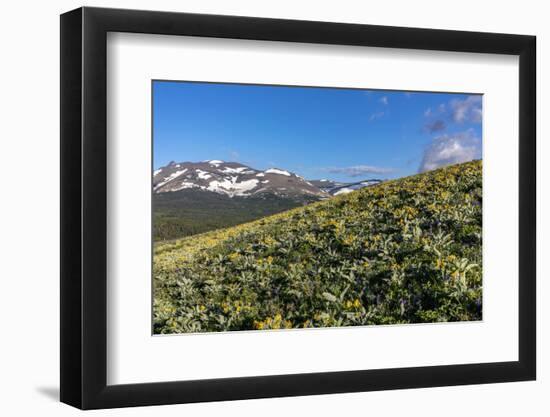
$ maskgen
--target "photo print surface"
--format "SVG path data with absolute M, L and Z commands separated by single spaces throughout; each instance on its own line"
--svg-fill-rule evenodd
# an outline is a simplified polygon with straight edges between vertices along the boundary
M 152 82 L 153 155 L 152 170 L 153 334 L 249 331 L 471 321 L 482 321 L 482 95 L 476 94 L 236 84 L 156 80 Z

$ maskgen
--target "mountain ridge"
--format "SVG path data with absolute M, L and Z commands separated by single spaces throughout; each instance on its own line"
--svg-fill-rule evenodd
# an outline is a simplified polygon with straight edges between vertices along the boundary
M 308 180 L 299 175 L 288 170 L 272 167 L 265 170 L 256 169 L 238 162 L 227 162 L 219 160 L 208 160 L 197 162 L 171 162 L 153 172 L 153 193 L 175 192 L 190 189 L 196 189 L 213 192 L 231 197 L 239 196 L 243 197 L 254 196 L 269 193 L 282 197 L 312 196 L 321 199 L 336 195 L 347 193 L 368 186 L 377 184 L 383 181 L 378 179 L 364 180 L 351 183 L 337 182 L 329 180 Z
M 227 195 L 231 197 L 238 196 L 250 196 L 265 193 L 271 193 L 279 196 L 288 197 L 299 195 L 307 195 L 319 197 L 328 197 L 327 193 L 316 187 L 299 175 L 279 168 L 271 168 L 264 170 L 258 170 L 237 162 L 227 162 L 219 160 L 209 160 L 198 162 L 183 162 L 177 163 L 173 162 L 153 172 L 153 192 L 158 193 L 179 191 L 186 189 L 198 189 Z

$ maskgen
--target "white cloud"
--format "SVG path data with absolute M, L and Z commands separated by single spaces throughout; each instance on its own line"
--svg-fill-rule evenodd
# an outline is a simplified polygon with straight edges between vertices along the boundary
M 451 116 L 454 122 L 459 123 L 471 122 L 474 123 L 480 123 L 482 116 L 482 97 L 479 95 L 472 95 L 463 100 L 459 99 L 455 99 L 450 102 L 451 112 Z
M 426 109 L 424 112 L 424 116 L 427 117 L 431 116 L 432 112 L 432 109 L 430 108 Z
M 382 118 L 385 114 L 385 112 L 381 111 L 382 112 L 378 112 L 371 114 L 369 120 L 372 121 Z
M 384 174 L 392 172 L 392 169 L 367 165 L 357 165 L 355 166 L 344 167 L 334 168 L 330 168 L 326 169 L 328 172 L 333 173 L 344 174 L 353 177 L 361 176 L 367 174 Z
M 385 105 L 388 105 L 388 100 L 387 96 L 384 96 L 380 98 L 380 102 Z
M 439 168 L 445 166 L 469 161 L 481 158 L 481 139 L 476 136 L 472 130 L 450 135 L 447 134 L 434 138 L 431 144 L 426 149 L 421 163 L 419 168 L 419 172 L 423 172 Z
M 472 115 L 472 121 L 476 122 L 477 123 L 481 123 L 482 119 L 482 111 L 481 107 L 477 107 L 473 109 L 472 112 L 471 117 Z

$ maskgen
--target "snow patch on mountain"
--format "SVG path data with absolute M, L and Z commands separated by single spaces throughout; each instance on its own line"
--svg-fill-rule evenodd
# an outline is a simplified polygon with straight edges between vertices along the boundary
M 205 171 L 203 171 L 199 169 L 196 170 L 196 171 L 198 175 L 198 178 L 203 179 L 208 179 L 212 177 L 213 176 L 209 173 Z
M 246 171 L 249 169 L 246 167 L 238 167 L 236 168 L 226 167 L 220 172 L 227 173 L 243 173 L 241 172 Z
M 185 189 L 196 188 L 200 188 L 198 185 L 190 182 L 189 182 L 184 181 L 180 183 L 180 185 L 172 189 L 172 191 L 179 191 Z
M 244 181 L 240 182 L 236 182 L 237 177 L 233 177 L 230 179 L 225 179 L 220 181 L 216 180 L 210 182 L 207 188 L 210 191 L 218 192 L 222 192 L 231 196 L 238 195 L 242 195 L 247 192 L 255 188 L 258 184 L 258 180 L 254 179 Z
M 222 164 L 224 163 L 224 161 L 218 160 L 210 160 L 206 162 L 210 163 L 209 164 L 214 166 L 217 167 Z
M 158 189 L 179 176 L 188 171 L 187 167 L 182 170 L 179 170 L 171 174 L 164 178 L 162 182 L 155 186 L 155 189 Z
M 266 169 L 265 173 L 279 174 L 280 175 L 291 176 L 291 174 L 287 171 L 274 168 L 271 168 L 267 170 Z

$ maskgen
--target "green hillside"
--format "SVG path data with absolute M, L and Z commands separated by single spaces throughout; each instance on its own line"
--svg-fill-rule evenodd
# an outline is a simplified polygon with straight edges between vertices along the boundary
M 243 197 L 236 196 L 232 197 L 207 191 L 190 189 L 175 192 L 153 193 L 154 216 L 153 227 L 153 237 L 155 241 L 170 240 L 206 232 L 212 230 L 233 226 L 294 208 L 299 207 L 318 200 L 318 198 L 305 196 L 293 198 L 284 198 L 271 194 L 257 196 Z
M 481 320 L 482 272 L 482 162 L 474 161 L 386 183 L 237 226 L 185 238 L 171 243 L 156 244 L 154 258 L 154 333 L 167 333 L 340 326 Z

